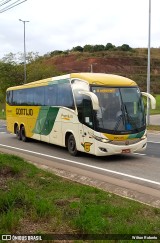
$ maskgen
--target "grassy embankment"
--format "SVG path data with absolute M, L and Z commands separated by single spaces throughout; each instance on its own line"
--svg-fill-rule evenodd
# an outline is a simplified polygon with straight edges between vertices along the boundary
M 26 162 L 21 158 L 11 155 L 0 154 L 0 233 L 27 234 L 31 234 L 56 233 L 61 234 L 65 233 L 78 234 L 149 234 L 158 234 L 160 227 L 160 209 L 151 207 L 128 199 L 87 186 L 78 184 L 37 168 L 33 165 Z

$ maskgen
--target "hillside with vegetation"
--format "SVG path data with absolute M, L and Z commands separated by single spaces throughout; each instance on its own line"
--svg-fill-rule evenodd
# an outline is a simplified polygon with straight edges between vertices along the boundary
M 110 73 L 124 76 L 132 79 L 137 82 L 141 89 L 141 90 L 146 91 L 147 75 L 147 55 L 148 49 L 132 49 L 128 51 L 118 50 L 115 51 L 113 50 L 93 52 L 73 52 L 57 54 L 58 53 L 52 53 L 50 57 L 45 59 L 44 63 L 49 66 L 54 66 L 58 71 L 67 73 L 76 72 L 91 72 L 89 71 L 104 73 Z M 154 94 L 160 94 L 160 49 L 156 48 L 151 49 L 151 92 Z
M 109 42 L 106 46 L 102 45 L 86 45 L 83 47 L 80 46 L 74 47 L 70 50 L 62 51 L 58 50 L 48 53 L 43 56 L 40 56 L 36 53 L 27 53 L 27 82 L 31 82 L 37 80 L 45 78 L 73 72 L 91 72 L 110 73 L 124 76 L 132 79 L 137 82 L 142 91 L 146 91 L 147 69 L 147 48 L 140 48 L 132 49 L 129 45 L 125 44 L 119 47 L 116 47 Z M 5 98 L 5 92 L 8 87 L 18 85 L 24 83 L 24 77 L 23 54 L 14 54 L 10 53 L 0 60 L 0 102 L 3 103 Z M 160 94 L 160 48 L 151 48 L 151 93 L 156 94 Z

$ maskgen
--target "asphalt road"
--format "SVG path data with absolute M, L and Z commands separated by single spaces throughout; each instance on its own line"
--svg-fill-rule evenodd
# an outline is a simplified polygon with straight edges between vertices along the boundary
M 97 157 L 83 153 L 82 153 L 77 157 L 70 156 L 66 149 L 49 144 L 33 140 L 31 142 L 25 143 L 16 139 L 15 135 L 6 132 L 6 128 L 4 123 L 0 121 L 0 151 L 18 155 L 34 163 L 44 169 L 52 170 L 57 174 L 76 181 L 98 187 L 108 191 L 146 203 L 160 208 L 160 137 L 160 133 L 148 133 L 148 145 L 146 151 L 142 153 L 127 155 L 123 155 L 104 157 Z
M 150 118 L 150 124 L 153 125 L 160 125 L 160 115 L 158 114 L 156 115 L 151 115 Z

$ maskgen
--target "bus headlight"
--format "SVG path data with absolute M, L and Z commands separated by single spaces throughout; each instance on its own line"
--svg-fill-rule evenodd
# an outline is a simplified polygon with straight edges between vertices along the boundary
M 94 135 L 93 137 L 97 140 L 101 142 L 106 143 L 110 142 L 110 140 L 105 138 L 99 137 Z
M 93 133 L 89 133 L 90 136 L 97 140 L 101 142 L 106 143 L 110 142 L 112 140 L 106 139 L 108 138 L 104 138 L 94 135 Z
M 106 143 L 110 141 L 104 138 L 103 138 L 100 140 L 104 143 Z

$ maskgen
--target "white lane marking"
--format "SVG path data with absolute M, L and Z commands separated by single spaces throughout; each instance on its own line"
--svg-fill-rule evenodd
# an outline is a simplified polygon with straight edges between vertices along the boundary
M 153 184 L 160 185 L 160 182 L 154 181 L 147 179 L 131 175 L 115 171 L 99 167 L 95 166 L 82 163 L 71 160 L 66 159 L 62 158 L 49 155 L 37 152 L 24 149 L 13 147 L 8 145 L 0 144 L 0 146 L 9 148 L 17 150 L 26 152 L 39 155 L 44 156 L 46 157 L 55 159 L 60 160 L 71 163 L 84 166 L 85 167 L 96 169 L 102 171 L 111 173 L 127 177 L 134 179 L 135 179 L 146 182 Z
M 155 135 L 159 136 L 160 134 L 160 132 L 155 133 L 157 132 L 153 133 L 155 132 L 149 132 L 146 134 L 151 135 Z
M 146 154 L 138 153 L 134 152 L 134 154 L 144 156 L 146 156 Z
M 152 141 L 146 141 L 149 143 L 160 143 L 160 142 Z

